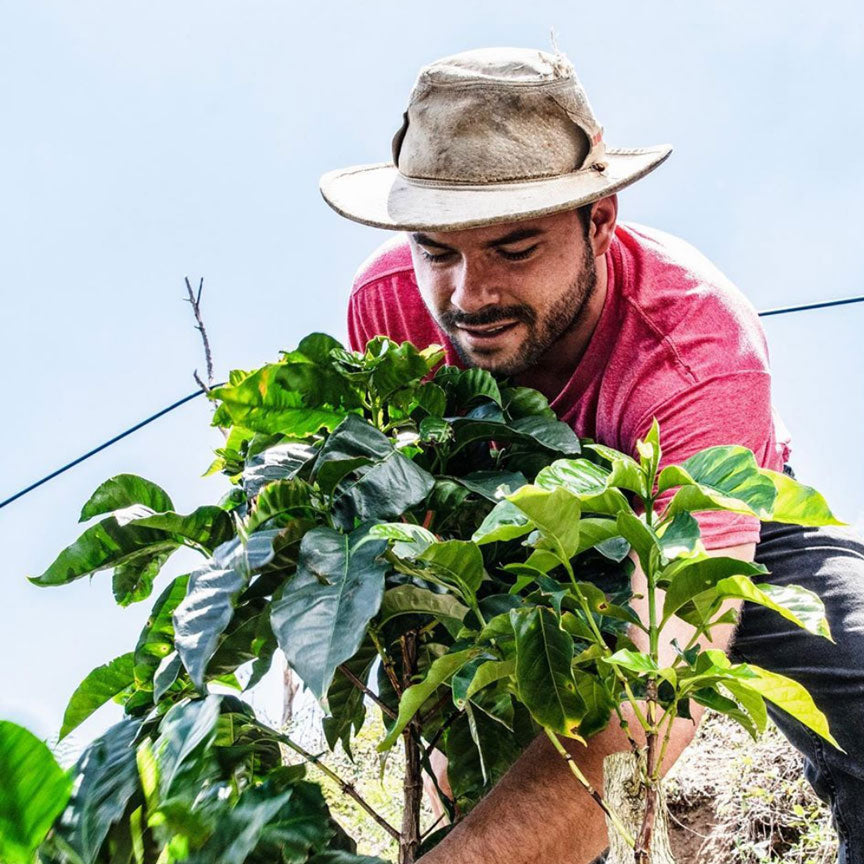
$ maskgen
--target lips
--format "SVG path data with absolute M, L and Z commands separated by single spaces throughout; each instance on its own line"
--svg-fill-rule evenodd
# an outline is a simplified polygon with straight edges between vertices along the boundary
M 457 328 L 460 332 L 468 336 L 471 341 L 486 342 L 494 340 L 515 328 L 521 322 L 515 321 L 509 322 L 497 322 L 493 325 L 487 325 L 480 327 L 469 327 L 462 325 L 458 325 Z

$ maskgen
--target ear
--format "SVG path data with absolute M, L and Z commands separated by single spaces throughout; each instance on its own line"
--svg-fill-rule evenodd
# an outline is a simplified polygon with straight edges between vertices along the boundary
M 592 246 L 594 256 L 599 257 L 605 254 L 613 240 L 617 219 L 618 205 L 617 196 L 614 194 L 600 199 L 594 203 L 591 216 L 591 224 L 589 230 L 589 240 Z

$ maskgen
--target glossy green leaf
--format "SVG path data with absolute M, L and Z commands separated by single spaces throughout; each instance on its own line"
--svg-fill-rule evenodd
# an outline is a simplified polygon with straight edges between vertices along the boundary
M 579 724 L 579 733 L 581 737 L 587 738 L 597 734 L 608 726 L 611 715 L 616 703 L 612 698 L 601 680 L 597 675 L 588 673 L 576 668 L 573 673 L 578 693 L 585 705 L 585 713 Z
M 100 858 L 99 853 L 110 829 L 121 819 L 130 799 L 139 788 L 139 783 L 135 750 L 133 743 L 139 728 L 137 721 L 125 720 L 111 728 L 88 747 L 78 761 L 73 771 L 75 790 L 61 824 L 55 828 L 63 842 L 74 851 L 85 864 L 95 864 Z
M 153 745 L 157 762 L 160 793 L 163 798 L 169 798 L 176 790 L 177 780 L 181 777 L 185 761 L 191 758 L 199 746 L 213 741 L 217 731 L 216 725 L 220 714 L 220 697 L 211 695 L 203 699 L 175 705 L 167 712 L 159 726 L 159 736 Z
M 472 535 L 472 541 L 480 545 L 489 543 L 514 539 L 530 533 L 534 528 L 523 511 L 510 501 L 505 500 L 498 503 L 490 512 L 476 531 Z
M 491 501 L 499 501 L 505 496 L 526 485 L 528 481 L 521 472 L 497 471 L 477 471 L 454 479 L 471 491 Z
M 340 740 L 347 755 L 352 755 L 351 740 L 352 734 L 358 732 L 362 726 L 366 714 L 364 693 L 342 672 L 341 667 L 345 667 L 359 680 L 366 683 L 373 665 L 379 656 L 376 648 L 371 639 L 366 639 L 361 645 L 357 652 L 338 669 L 328 689 L 326 699 L 328 715 L 322 719 L 323 731 L 329 747 L 333 749 Z
M 268 448 L 247 458 L 243 473 L 243 486 L 249 496 L 257 496 L 263 487 L 274 481 L 293 479 L 317 454 L 317 449 L 307 444 L 297 442 L 279 444 Z
M 662 555 L 665 561 L 683 557 L 690 557 L 699 550 L 700 532 L 699 525 L 696 519 L 688 512 L 680 512 L 667 524 L 657 531 Z
M 134 520 L 134 525 L 144 527 L 159 529 L 169 534 L 182 539 L 193 545 L 211 553 L 221 544 L 230 540 L 234 533 L 233 523 L 228 513 L 220 507 L 212 506 L 202 506 L 186 516 L 173 512 L 158 513 Z
M 526 515 L 555 552 L 563 559 L 569 560 L 578 549 L 581 508 L 579 499 L 567 490 L 560 488 L 549 491 L 533 486 L 524 486 L 507 499 Z
M 0 776 L 2 780 L 2 792 L 0 796 L 0 860 L 7 864 L 32 864 L 36 847 L 41 843 L 55 819 L 64 808 L 69 798 L 72 779 L 58 764 L 46 744 L 24 728 L 8 721 L 0 721 Z
M 641 519 L 631 513 L 621 512 L 617 518 L 618 533 L 626 540 L 637 554 L 643 573 L 653 573 L 656 569 L 653 563 L 661 557 L 661 542 L 654 531 Z
M 510 618 L 516 637 L 516 680 L 521 701 L 526 706 L 537 723 L 559 734 L 571 737 L 578 737 L 575 732 L 585 714 L 586 706 L 577 689 L 571 666 L 573 655 L 573 641 L 569 634 L 562 630 L 554 614 L 544 606 L 510 611 Z
M 797 481 L 785 474 L 772 471 L 768 469 L 761 469 L 761 474 L 773 482 L 777 495 L 771 515 L 772 521 L 805 525 L 809 526 L 840 525 L 846 524 L 835 517 L 823 496 L 816 490 Z
M 478 655 L 481 649 L 477 648 L 471 648 L 444 655 L 436 659 L 431 665 L 425 677 L 422 681 L 407 688 L 400 698 L 398 716 L 388 734 L 378 747 L 379 752 L 390 749 L 409 722 L 438 687 L 447 682 L 459 669 Z
M 516 673 L 516 657 L 505 660 L 486 660 L 481 662 L 470 681 L 465 692 L 465 698 L 470 699 L 483 689 L 496 682 L 503 679 L 508 679 Z
M 437 537 L 430 531 L 421 526 L 410 523 L 379 523 L 369 528 L 369 536 L 378 539 L 393 541 L 393 551 L 399 558 L 415 558 L 430 545 L 437 542 Z
M 332 430 L 343 420 L 346 411 L 358 407 L 357 397 L 346 380 L 333 368 L 312 363 L 311 361 L 269 364 L 257 370 L 235 386 L 228 385 L 211 390 L 211 397 L 221 402 L 214 416 L 213 425 L 239 425 L 254 431 L 268 434 L 277 433 L 300 438 L 314 434 L 323 428 Z
M 449 540 L 430 545 L 417 556 L 417 560 L 429 566 L 436 576 L 448 584 L 457 587 L 466 599 L 474 596 L 484 577 L 483 558 L 478 546 L 471 541 Z
M 367 532 L 363 527 L 346 536 L 324 526 L 310 530 L 303 538 L 296 575 L 279 600 L 273 603 L 271 610 L 271 625 L 287 661 L 318 699 L 322 699 L 327 691 L 337 666 L 352 657 L 363 642 L 369 620 L 378 612 L 382 599 L 387 565 L 378 559 L 385 547 L 384 541 L 366 542 Z
M 154 671 L 165 656 L 171 653 L 174 643 L 173 613 L 187 592 L 189 575 L 182 575 L 175 578 L 157 599 L 140 634 L 133 654 L 134 666 L 134 675 L 137 687 L 146 687 L 151 684 Z
M 96 710 L 134 684 L 133 662 L 133 653 L 130 652 L 92 670 L 75 690 L 66 708 L 59 736 L 61 740 L 78 726 Z
M 79 519 L 82 523 L 96 516 L 123 509 L 135 504 L 143 504 L 155 512 L 173 510 L 172 500 L 161 487 L 139 476 L 131 474 L 121 474 L 111 478 L 100 485 L 83 507 Z
M 149 555 L 134 558 L 116 567 L 112 574 L 112 592 L 116 602 L 123 607 L 145 599 L 150 596 L 155 579 L 174 550 L 173 548 L 154 552 Z
M 770 518 L 777 495 L 773 481 L 761 472 L 752 451 L 739 445 L 714 447 L 701 451 L 678 466 L 668 466 L 661 471 L 658 483 L 659 494 L 680 485 L 668 506 L 665 515 L 669 516 L 684 511 L 723 509 L 752 514 L 764 519 Z
M 156 555 L 172 552 L 181 544 L 160 530 L 138 526 L 133 523 L 121 525 L 115 517 L 111 516 L 90 527 L 72 544 L 62 551 L 46 571 L 37 577 L 30 577 L 30 581 L 39 586 L 62 585 L 102 570 L 136 563 L 148 568 Z
M 811 633 L 830 639 L 831 635 L 823 603 L 816 593 L 797 585 L 754 584 L 748 577 L 736 575 L 721 580 L 713 587 L 719 599 L 733 598 L 743 599 L 771 609 Z
M 245 546 L 239 537 L 220 546 L 209 560 L 190 574 L 187 595 L 175 610 L 173 617 L 176 649 L 195 687 L 203 688 L 206 667 L 216 649 L 221 635 L 232 618 L 234 605 L 240 593 L 247 586 L 251 572 L 262 567 L 273 558 L 273 542 L 277 531 L 265 531 L 250 535 Z
M 764 575 L 767 571 L 763 566 L 726 557 L 706 557 L 699 559 L 685 560 L 677 566 L 673 565 L 674 572 L 665 594 L 661 627 L 686 603 L 714 586 L 723 579 L 737 575 L 751 576 Z M 666 568 L 665 573 L 670 572 L 671 568 Z
M 475 367 L 465 370 L 461 370 L 451 366 L 441 368 L 435 376 L 434 382 L 443 389 L 448 398 L 447 410 L 454 414 L 462 412 L 477 401 L 483 399 L 488 399 L 500 406 L 501 402 L 501 393 L 498 385 L 493 376 L 488 371 Z
M 595 444 L 589 444 L 586 448 L 596 453 L 610 463 L 608 485 L 630 490 L 644 498 L 648 496 L 647 480 L 643 468 L 630 456 L 603 445 Z
M 312 487 L 307 483 L 297 477 L 273 482 L 263 488 L 256 499 L 255 504 L 246 526 L 247 531 L 251 533 L 258 530 L 272 519 L 309 516 L 312 510 Z M 271 527 L 277 526 L 278 522 Z
M 830 732 L 827 719 L 815 704 L 811 696 L 802 685 L 790 678 L 748 663 L 747 668 L 756 674 L 756 678 L 750 678 L 738 683 L 739 690 L 749 688 L 757 692 L 765 699 L 776 705 L 836 747 L 842 750 Z
M 764 699 L 760 693 L 747 685 L 747 683 L 734 680 L 726 680 L 721 685 L 730 693 L 747 713 L 751 719 L 757 732 L 761 734 L 766 729 L 768 717 Z
M 543 489 L 552 490 L 559 488 L 565 489 L 579 499 L 583 511 L 617 516 L 619 512 L 632 512 L 632 508 L 623 493 L 609 485 L 610 472 L 585 459 L 561 459 L 542 469 L 535 479 L 535 484 Z
M 437 593 L 424 588 L 406 584 L 389 589 L 384 593 L 379 614 L 381 624 L 398 616 L 408 614 L 428 615 L 440 619 L 448 619 L 461 622 L 470 610 L 450 593 Z

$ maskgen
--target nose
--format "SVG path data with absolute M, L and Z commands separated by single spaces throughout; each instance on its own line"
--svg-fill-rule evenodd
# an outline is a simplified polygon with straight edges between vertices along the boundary
M 455 269 L 453 288 L 450 299 L 451 305 L 460 311 L 467 313 L 475 312 L 485 307 L 499 304 L 501 293 L 500 288 L 496 286 L 494 275 L 481 261 L 473 260 L 464 255 L 459 266 Z

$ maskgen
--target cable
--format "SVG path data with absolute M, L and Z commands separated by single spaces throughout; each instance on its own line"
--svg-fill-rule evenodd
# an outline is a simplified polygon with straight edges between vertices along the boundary
M 86 453 L 62 467 L 56 470 L 0 503 L 0 509 L 66 471 L 143 427 L 198 396 L 202 395 L 204 391 L 199 390 L 177 401 Z
M 121 433 L 46 476 L 10 497 L 0 503 L 0 509 L 108 447 L 194 398 L 201 395 L 205 391 L 199 390 L 172 404 Z M 787 307 L 780 307 L 763 311 L 758 313 L 759 317 L 766 317 L 864 302 L 864 295 L 853 297 Z
M 757 313 L 761 317 L 766 317 L 802 311 L 833 307 L 851 304 L 855 303 L 864 302 L 864 295 L 847 298 L 801 305 L 797 306 L 781 307 L 764 311 Z

